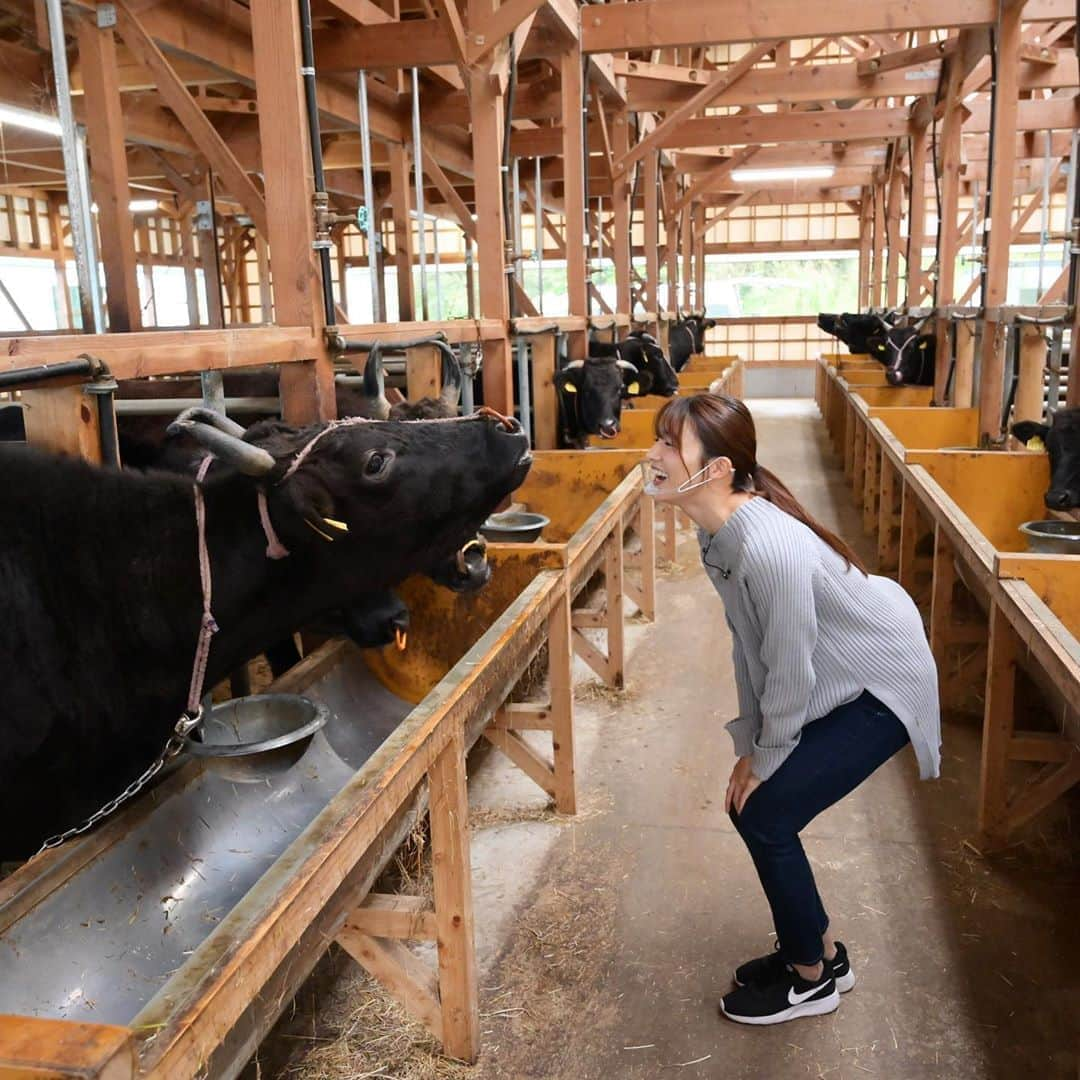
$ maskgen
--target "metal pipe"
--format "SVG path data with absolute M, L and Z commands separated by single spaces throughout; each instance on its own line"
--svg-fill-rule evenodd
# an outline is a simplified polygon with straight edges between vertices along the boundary
M 1045 143 L 1042 191 L 1041 198 L 1039 261 L 1037 279 L 1037 296 L 1040 302 L 1043 296 L 1044 272 L 1044 264 L 1049 228 L 1050 194 L 1050 181 L 1049 183 L 1052 132 L 1048 129 L 1045 133 Z
M 1066 195 L 1065 210 L 1066 215 L 1064 232 L 1065 236 L 1062 254 L 1061 265 L 1064 266 L 1069 261 L 1071 244 L 1069 215 L 1070 209 L 1074 204 L 1077 179 L 1078 150 L 1080 150 L 1080 132 L 1074 130 L 1072 137 Z
M 204 371 L 199 374 L 202 391 L 202 404 L 213 411 L 223 416 L 227 415 L 224 390 L 223 377 L 221 371 Z
M 308 120 L 310 147 L 316 198 L 323 201 L 327 200 L 316 87 L 316 81 L 310 0 L 298 0 L 301 31 L 301 72 L 303 79 Z M 337 321 L 333 294 L 332 271 L 330 256 L 330 241 L 328 237 L 317 236 L 313 245 L 319 254 L 325 320 L 327 325 L 334 325 Z
M 116 381 L 109 378 L 108 385 L 95 390 L 93 383 L 87 390 L 97 398 L 101 452 L 103 464 L 114 467 L 121 467 L 121 460 L 116 423 L 115 400 L 114 394 L 116 387 Z
M 71 105 L 71 92 L 61 0 L 46 0 L 54 78 L 56 86 L 57 110 L 61 128 L 61 143 L 66 181 L 72 244 L 75 258 L 83 330 L 101 333 L 104 327 L 97 322 L 91 282 L 97 271 L 96 263 L 90 262 L 86 222 L 89 214 L 89 197 L 79 169 L 80 150 L 75 121 Z
M 530 447 L 532 444 L 531 392 L 530 381 L 529 347 L 524 339 L 518 339 L 517 344 L 517 353 L 519 418 Z
M 82 356 L 77 359 L 48 365 L 44 365 L 0 371 L 0 390 L 13 389 L 48 381 L 57 378 L 88 375 L 96 377 L 100 374 L 108 374 L 108 369 L 101 360 L 87 356 Z
M 517 62 L 513 34 L 509 38 L 509 73 L 504 107 L 501 170 L 504 225 L 504 238 L 509 239 L 508 231 L 511 222 L 509 177 L 510 169 L 512 124 L 516 94 L 517 76 Z M 507 254 L 504 250 L 504 275 L 507 279 L 506 286 L 508 297 L 508 311 L 511 319 L 518 314 L 518 308 L 516 291 L 508 279 L 516 264 L 507 264 Z
M 522 284 L 522 266 L 523 248 L 520 178 L 519 159 L 514 157 L 512 167 L 513 217 L 512 221 L 514 242 L 514 275 L 519 284 Z
M 544 244 L 542 226 L 542 186 L 541 159 L 538 155 L 534 160 L 535 184 L 534 229 L 536 248 L 537 302 L 537 310 L 542 316 L 543 312 L 543 248 Z
M 412 75 L 412 115 L 413 155 L 416 215 L 418 225 L 417 250 L 419 261 L 419 272 L 422 313 L 423 320 L 429 319 L 426 274 L 426 242 L 425 233 L 426 223 L 424 202 L 420 110 L 419 81 L 418 69 L 414 67 L 411 71 Z
M 443 319 L 443 308 L 441 282 L 441 274 L 439 240 L 439 218 L 433 214 L 433 253 L 435 288 L 436 310 L 436 319 L 440 321 Z
M 369 282 L 371 294 L 373 321 L 382 323 L 385 319 L 382 307 L 382 294 L 377 277 L 380 264 L 380 250 L 381 246 L 375 209 L 372 167 L 372 148 L 368 105 L 366 71 L 361 69 L 358 76 L 358 97 L 363 177 L 364 204 L 367 210 L 366 226 Z
M 167 414 L 176 414 L 188 408 L 205 406 L 205 398 L 179 398 L 135 399 L 118 399 L 115 404 L 115 414 L 122 416 L 141 416 Z M 230 397 L 220 399 L 220 408 L 215 404 L 212 408 L 223 415 L 227 414 L 280 414 L 280 399 L 276 397 Z
M 463 415 L 471 415 L 475 409 L 474 380 L 478 372 L 475 353 L 471 347 L 464 344 L 460 348 L 459 357 L 461 364 L 463 378 L 462 383 L 461 406 Z
M 377 344 L 384 354 L 388 352 L 401 352 L 416 347 L 447 343 L 446 335 L 442 331 L 419 338 L 395 341 L 346 340 L 339 334 L 330 334 L 328 343 L 333 351 L 340 354 L 362 352 L 370 352 Z

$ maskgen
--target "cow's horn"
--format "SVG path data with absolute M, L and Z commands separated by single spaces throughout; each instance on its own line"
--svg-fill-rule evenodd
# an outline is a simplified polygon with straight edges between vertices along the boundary
M 442 402 L 456 410 L 459 403 L 462 385 L 462 372 L 460 363 L 454 350 L 449 344 L 441 342 L 438 344 L 441 354 L 441 372 L 442 386 L 440 397 Z
M 620 359 L 616 360 L 617 366 L 624 370 L 637 374 L 639 369 L 631 362 Z
M 245 429 L 241 425 L 222 414 L 205 406 L 193 406 L 181 412 L 174 423 L 178 425 L 185 425 L 185 430 L 188 421 L 194 421 L 208 424 L 229 435 L 242 439 L 245 433 Z M 173 432 L 170 424 L 168 434 L 176 434 L 180 432 Z
M 168 428 L 168 434 L 173 435 L 187 432 L 202 446 L 222 461 L 231 465 L 247 476 L 264 476 L 275 468 L 276 462 L 272 455 L 264 449 L 247 442 L 219 426 L 214 426 L 188 414 L 209 411 L 200 409 L 190 409 L 181 414 Z M 238 425 L 234 425 L 238 430 L 243 431 Z
M 376 342 L 369 353 L 365 364 L 363 376 L 363 384 L 364 396 L 371 404 L 375 419 L 385 420 L 389 418 L 390 412 L 390 405 L 385 395 L 385 379 L 381 359 L 381 346 Z
M 585 365 L 585 360 L 576 360 L 566 364 L 562 370 L 566 371 L 574 369 L 582 369 Z

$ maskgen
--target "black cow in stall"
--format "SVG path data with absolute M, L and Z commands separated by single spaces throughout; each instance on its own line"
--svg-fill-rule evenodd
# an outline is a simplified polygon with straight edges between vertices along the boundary
M 678 378 L 669 360 L 656 338 L 647 332 L 638 330 L 630 332 L 624 340 L 614 343 L 589 340 L 589 357 L 600 358 L 613 355 L 624 361 L 634 364 L 638 371 L 649 376 L 650 384 L 648 393 L 666 397 L 672 396 L 678 392 Z
M 878 334 L 866 339 L 869 356 L 886 366 L 886 380 L 890 385 L 933 386 L 935 381 L 936 335 L 921 333 L 917 327 L 891 327 L 882 321 Z
M 714 328 L 717 324 L 716 320 L 706 318 L 704 312 L 685 316 L 671 326 L 668 337 L 670 362 L 676 373 L 682 372 L 692 356 L 703 353 L 705 348 L 704 336 L 707 330 Z
M 0 584 L 6 614 L 0 625 L 0 684 L 4 689 L 0 773 L 0 854 L 9 859 L 30 854 L 45 837 L 74 825 L 126 787 L 158 754 L 185 706 L 202 611 L 193 485 L 188 477 L 101 468 L 25 446 L 0 446 Z M 431 574 L 459 551 L 490 513 L 523 482 L 532 460 L 520 425 L 480 416 L 455 422 L 291 426 L 267 420 L 246 431 L 206 410 L 188 410 L 179 421 L 216 459 L 203 486 L 207 543 L 214 583 L 213 611 L 220 630 L 213 638 L 206 675 L 207 688 L 299 626 L 421 572 Z M 257 502 L 262 491 L 270 520 L 289 556 L 270 560 Z
M 865 354 L 869 352 L 868 339 L 882 331 L 882 317 L 872 314 L 844 313 L 837 314 L 819 313 L 817 320 L 818 327 L 848 346 L 849 352 L 853 354 Z M 885 317 L 885 322 L 891 327 L 895 322 L 896 316 L 890 312 Z
M 1011 434 L 1025 444 L 1036 438 L 1041 439 L 1048 453 L 1051 474 L 1049 487 L 1043 497 L 1047 509 L 1066 510 L 1080 508 L 1080 407 L 1071 407 L 1050 413 L 1050 424 L 1022 420 L 1011 427 Z
M 595 435 L 608 439 L 616 437 L 620 430 L 620 417 L 624 397 L 646 394 L 651 386 L 651 377 L 648 372 L 641 372 L 634 364 L 614 356 L 572 361 L 556 373 L 555 382 L 559 400 L 563 443 L 566 447 L 584 449 L 588 444 L 588 436 Z

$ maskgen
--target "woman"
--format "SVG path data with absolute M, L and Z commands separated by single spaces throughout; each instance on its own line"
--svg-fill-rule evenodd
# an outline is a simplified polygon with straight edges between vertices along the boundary
M 704 394 L 671 400 L 657 415 L 657 441 L 646 458 L 647 494 L 682 508 L 698 526 L 704 567 L 722 599 L 732 636 L 740 716 L 728 724 L 737 755 L 724 805 L 750 852 L 773 915 L 777 950 L 735 969 L 736 989 L 722 998 L 721 1013 L 738 1022 L 763 1025 L 833 1011 L 855 981 L 843 943 L 835 940 L 798 834 L 816 816 L 850 792 L 905 745 L 912 745 L 923 779 L 939 775 L 940 727 L 936 670 L 919 613 L 907 593 L 892 580 L 868 575 L 849 546 L 813 519 L 774 475 L 757 463 L 755 425 L 744 403 L 724 395 Z

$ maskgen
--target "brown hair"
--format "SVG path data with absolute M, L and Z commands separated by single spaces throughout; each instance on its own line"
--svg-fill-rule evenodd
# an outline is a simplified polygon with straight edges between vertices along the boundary
M 666 439 L 681 451 L 682 435 L 685 424 L 689 421 L 705 452 L 706 460 L 725 456 L 733 463 L 733 490 L 749 492 L 762 497 L 809 528 L 844 559 L 847 564 L 867 573 L 861 561 L 848 544 L 817 521 L 807 512 L 789 490 L 774 474 L 757 463 L 756 429 L 751 415 L 743 401 L 722 394 L 703 393 L 690 396 L 673 398 L 660 409 L 655 422 L 656 437 Z

